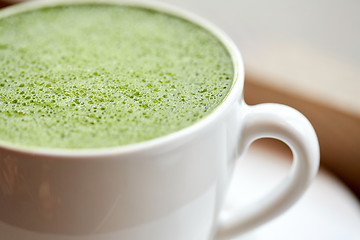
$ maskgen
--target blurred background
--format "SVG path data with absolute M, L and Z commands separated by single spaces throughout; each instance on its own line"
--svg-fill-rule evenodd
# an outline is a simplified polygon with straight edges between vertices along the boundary
M 299 110 L 307 116 L 315 127 L 320 141 L 321 155 L 321 167 L 327 169 L 348 186 L 356 196 L 360 199 L 360 41 L 360 1 L 356 0 L 294 0 L 290 1 L 280 0 L 259 0 L 255 1 L 247 0 L 159 0 L 180 7 L 195 13 L 209 20 L 219 26 L 235 41 L 243 56 L 246 70 L 245 91 L 245 99 L 248 104 L 255 104 L 265 102 L 276 102 L 291 106 Z M 0 2 L 0 8 L 20 1 L 5 0 Z M 288 148 L 271 141 L 280 150 L 288 151 Z

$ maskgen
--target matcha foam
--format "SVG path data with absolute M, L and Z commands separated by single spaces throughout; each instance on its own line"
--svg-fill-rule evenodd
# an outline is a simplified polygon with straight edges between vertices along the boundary
M 191 125 L 210 113 L 223 101 L 232 85 L 233 77 L 233 67 L 231 58 L 225 48 L 212 34 L 189 22 L 160 12 L 134 7 L 100 4 L 79 5 L 50 7 L 13 15 L 0 20 L 0 141 L 33 148 L 58 148 L 75 149 L 113 147 L 144 141 L 166 135 Z

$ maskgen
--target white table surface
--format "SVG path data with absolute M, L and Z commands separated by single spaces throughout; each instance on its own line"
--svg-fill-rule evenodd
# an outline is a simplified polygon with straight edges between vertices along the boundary
M 268 223 L 242 236 L 235 239 L 237 240 L 360 240 L 360 204 L 348 189 L 332 175 L 321 169 L 310 188 L 294 206 L 282 215 Z M 263 195 L 279 182 L 287 173 L 291 163 L 289 155 L 270 147 L 266 147 L 262 144 L 255 144 L 241 160 L 236 168 L 234 176 L 228 196 L 228 200 L 225 208 L 226 214 L 231 214 L 239 204 L 243 206 L 252 201 L 257 199 Z

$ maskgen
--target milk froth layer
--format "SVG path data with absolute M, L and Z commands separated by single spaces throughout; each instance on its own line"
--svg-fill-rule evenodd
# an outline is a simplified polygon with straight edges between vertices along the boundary
M 158 12 L 140 8 L 101 4 L 50 7 L 18 14 L 0 19 L 0 141 L 20 146 L 35 148 L 58 148 L 75 149 L 113 147 L 144 141 L 166 135 L 192 125 L 213 111 L 225 98 L 232 84 L 233 78 L 233 64 L 228 52 L 214 36 L 205 30 L 187 21 Z

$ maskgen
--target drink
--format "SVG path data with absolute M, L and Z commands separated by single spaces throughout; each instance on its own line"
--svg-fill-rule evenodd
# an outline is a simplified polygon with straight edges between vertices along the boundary
M 0 20 L 0 142 L 28 148 L 64 148 L 71 149 L 112 147 L 145 141 L 169 134 L 189 126 L 203 118 L 215 109 L 223 101 L 231 87 L 233 79 L 233 64 L 230 56 L 220 41 L 210 33 L 194 24 L 173 16 L 143 8 L 98 4 L 82 4 L 79 5 L 50 7 L 13 15 Z

